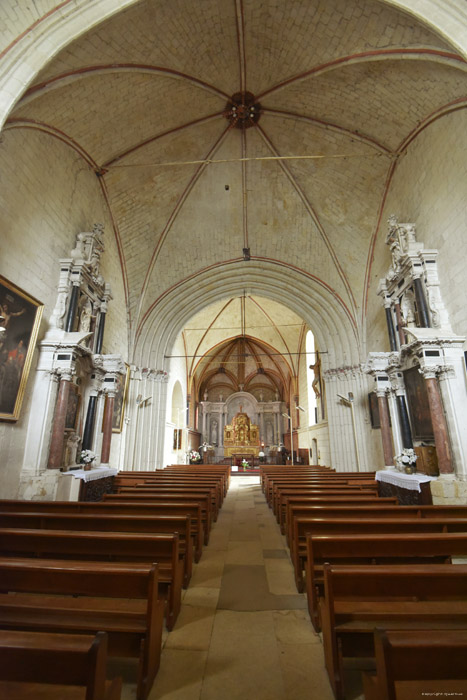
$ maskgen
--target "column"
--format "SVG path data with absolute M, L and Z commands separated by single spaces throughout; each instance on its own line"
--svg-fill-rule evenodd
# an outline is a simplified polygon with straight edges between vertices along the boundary
M 395 303 L 394 306 L 397 322 L 397 326 L 400 343 L 402 345 L 406 344 L 406 339 L 403 327 L 403 323 L 401 311 L 399 303 Z
M 53 421 L 52 431 L 49 454 L 48 465 L 48 469 L 59 469 L 62 465 L 63 446 L 66 417 L 72 372 L 71 370 L 61 370 L 60 376 L 60 380 Z
M 436 377 L 435 368 L 425 367 L 420 370 L 424 377 L 426 382 L 427 391 L 437 455 L 440 474 L 452 474 L 454 471 L 452 463 L 451 451 L 447 424 L 441 397 L 438 381 Z
M 378 407 L 379 411 L 381 435 L 382 438 L 384 461 L 386 469 L 393 467 L 393 451 L 390 426 L 388 404 L 386 395 L 386 391 L 377 391 Z
M 418 309 L 419 319 L 421 326 L 427 328 L 431 327 L 430 319 L 425 294 L 422 283 L 420 277 L 414 277 L 414 283 L 415 295 Z
M 388 393 L 387 397 L 390 416 L 392 429 L 392 438 L 394 450 L 394 454 L 400 454 L 403 448 L 399 418 L 396 399 L 394 391 L 391 389 Z
M 115 395 L 115 391 L 108 391 L 106 394 L 106 404 L 104 413 L 102 446 L 101 453 L 101 465 L 108 465 L 110 456 L 110 451 L 112 435 L 112 420 Z
M 387 324 L 390 345 L 391 351 L 397 351 L 398 347 L 394 328 L 391 307 L 388 303 L 385 307 L 386 320 Z
M 72 332 L 78 304 L 79 293 L 80 287 L 80 281 L 72 284 L 72 289 L 66 322 L 65 327 L 65 332 Z
M 83 433 L 82 446 L 83 451 L 87 449 L 91 450 L 93 441 L 95 420 L 96 411 L 97 403 L 97 393 L 90 395 L 87 410 L 84 429 Z
M 260 441 L 266 443 L 265 427 L 264 418 L 264 412 L 263 407 L 261 407 L 261 411 L 259 416 L 260 420 Z
M 391 385 L 395 395 L 395 400 L 397 407 L 398 425 L 400 429 L 400 433 L 401 445 L 400 449 L 396 448 L 396 454 L 400 454 L 402 448 L 413 448 L 410 423 L 405 397 L 405 386 L 403 376 L 400 371 L 390 371 L 389 374 Z M 393 435 L 395 434 L 394 427 L 393 429 Z

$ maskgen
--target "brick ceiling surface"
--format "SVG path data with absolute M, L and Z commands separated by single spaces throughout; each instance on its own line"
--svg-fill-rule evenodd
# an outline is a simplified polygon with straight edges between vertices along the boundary
M 9 121 L 32 120 L 36 126 L 57 134 L 83 153 L 105 183 L 109 203 L 122 246 L 122 270 L 127 279 L 132 329 L 135 333 L 148 311 L 166 291 L 184 280 L 222 263 L 243 259 L 243 248 L 249 248 L 251 257 L 280 263 L 321 281 L 356 320 L 360 316 L 365 290 L 365 271 L 390 169 L 418 128 L 467 95 L 465 64 L 444 40 L 410 16 L 374 0 L 143 0 L 88 31 L 53 58 L 18 104 Z M 245 130 L 231 128 L 223 113 L 231 94 L 250 91 L 263 109 L 257 125 Z M 282 314 L 270 301 L 270 314 Z M 219 341 L 223 335 L 212 331 L 212 340 Z

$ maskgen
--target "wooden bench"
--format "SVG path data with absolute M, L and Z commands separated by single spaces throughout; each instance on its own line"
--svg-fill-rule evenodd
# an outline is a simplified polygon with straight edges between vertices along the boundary
M 363 673 L 365 700 L 411 700 L 425 696 L 432 697 L 463 696 L 467 695 L 467 629 L 433 630 L 376 630 L 374 638 L 376 673 Z
M 164 497 L 164 494 L 180 494 L 182 497 L 187 496 L 198 496 L 203 497 L 206 495 L 210 500 L 210 509 L 212 516 L 212 521 L 216 522 L 220 507 L 218 495 L 215 487 L 192 486 L 182 483 L 174 483 L 170 484 L 162 482 L 155 483 L 151 481 L 148 484 L 138 485 L 131 487 L 119 487 L 119 495 L 127 495 L 140 494 L 161 496 Z
M 293 534 L 290 546 L 290 554 L 294 569 L 295 582 L 300 593 L 304 591 L 304 576 L 307 552 L 306 535 L 317 535 L 366 534 L 425 532 L 439 533 L 446 532 L 467 532 L 467 518 L 436 519 L 406 518 L 390 518 L 360 519 L 356 518 L 350 519 L 339 518 L 333 519 L 325 518 L 294 517 L 293 522 Z
M 4 557 L 30 557 L 90 560 L 104 562 L 156 562 L 158 566 L 158 577 L 160 594 L 166 599 L 166 623 L 168 630 L 172 629 L 180 610 L 184 563 L 180 555 L 178 534 L 147 534 L 120 532 L 102 532 L 90 531 L 80 532 L 68 530 L 45 530 L 0 528 L 0 555 Z
M 65 530 L 88 531 L 126 532 L 160 534 L 164 533 L 168 534 L 175 533 L 179 534 L 179 548 L 185 564 L 183 587 L 187 588 L 192 575 L 193 559 L 193 539 L 191 533 L 191 519 L 190 515 L 177 516 L 173 515 L 131 515 L 95 513 L 58 513 L 13 511 L 6 513 L 0 513 L 0 528 L 52 529 Z
M 139 658 L 137 685 L 137 700 L 145 700 L 151 688 L 158 670 L 160 661 L 163 621 L 163 603 L 158 594 L 158 567 L 154 564 L 121 564 L 102 562 L 0 558 L 0 627 L 4 629 L 81 634 L 94 634 L 99 631 L 108 633 L 108 652 L 110 656 Z
M 371 491 L 378 494 L 378 485 L 376 481 L 359 481 L 342 478 L 328 478 L 326 479 L 310 477 L 288 478 L 282 477 L 278 479 L 274 478 L 269 480 L 267 491 L 265 491 L 266 498 L 269 504 L 273 503 L 275 499 L 283 489 L 302 489 L 306 492 L 309 488 L 324 489 L 344 489 L 351 488 L 358 491 Z
M 184 494 L 180 492 L 158 492 L 109 494 L 105 494 L 102 503 L 113 503 L 125 502 L 139 504 L 153 505 L 157 502 L 163 501 L 167 503 L 183 503 L 189 506 L 199 504 L 201 511 L 201 517 L 203 526 L 204 540 L 206 546 L 209 542 L 209 537 L 212 525 L 212 510 L 210 497 L 207 495 Z
M 285 499 L 282 507 L 278 512 L 276 516 L 281 529 L 282 534 L 286 534 L 287 530 L 287 513 L 290 506 L 295 505 L 303 507 L 312 506 L 333 506 L 337 507 L 356 506 L 370 506 L 368 505 L 379 506 L 387 505 L 398 506 L 397 498 L 393 497 L 380 497 L 369 495 L 337 496 L 332 496 L 290 495 L 289 493 Z
M 467 556 L 467 533 L 420 533 L 343 535 L 323 536 L 307 535 L 306 586 L 309 613 L 315 629 L 319 632 L 320 626 L 318 601 L 323 592 L 323 569 L 325 563 L 336 564 L 378 564 L 392 563 L 397 564 L 408 563 L 451 563 L 451 556 Z
M 222 505 L 224 498 L 224 493 L 223 484 L 219 481 L 201 478 L 194 476 L 171 475 L 169 476 L 163 476 L 134 479 L 129 484 L 127 479 L 119 479 L 115 476 L 114 483 L 114 492 L 118 493 L 122 489 L 127 488 L 145 488 L 149 487 L 154 488 L 165 487 L 183 487 L 197 490 L 202 489 L 207 491 L 210 490 L 213 494 L 213 501 L 214 507 L 218 512 Z
M 351 659 L 360 659 L 359 668 L 363 659 L 374 661 L 374 628 L 395 629 L 426 629 L 467 628 L 467 565 L 447 565 L 335 566 L 326 564 L 324 571 L 324 596 L 320 601 L 321 616 L 323 623 L 323 643 L 326 667 L 336 699 L 341 700 L 345 697 L 344 665 L 348 665 Z
M 284 487 L 276 490 L 273 495 L 272 508 L 277 517 L 280 512 L 285 512 L 286 503 L 288 498 L 297 497 L 339 496 L 343 496 L 348 498 L 352 496 L 368 499 L 374 499 L 379 498 L 377 490 L 355 488 L 351 486 L 342 486 L 338 487 L 330 486 L 323 487 L 309 485 L 311 486 L 298 488 L 294 487 Z
M 145 485 L 151 484 L 155 485 L 162 484 L 173 484 L 200 487 L 210 487 L 216 490 L 220 507 L 226 494 L 226 481 L 213 475 L 199 474 L 188 474 L 184 472 L 178 473 L 174 471 L 164 469 L 156 472 L 149 476 L 138 476 L 137 473 L 131 477 L 116 475 L 114 479 L 114 490 L 118 491 L 119 488 Z
M 112 502 L 37 501 L 15 500 L 0 500 L 0 513 L 17 512 L 76 513 L 107 515 L 171 516 L 191 516 L 191 530 L 194 540 L 194 558 L 196 563 L 200 560 L 204 538 L 204 530 L 201 507 L 198 503 L 157 501 L 149 503 L 119 500 Z
M 121 696 L 121 677 L 106 682 L 107 646 L 107 634 L 99 631 L 95 636 L 32 632 L 12 630 L 0 630 L 0 697 L 4 700 L 60 700 L 66 698 L 70 700 L 119 700 Z
M 287 542 L 290 548 L 293 537 L 293 522 L 296 517 L 305 517 L 338 519 L 357 518 L 361 519 L 388 518 L 432 518 L 436 519 L 459 518 L 467 518 L 467 506 L 409 506 L 391 505 L 385 501 L 374 504 L 352 504 L 340 506 L 304 505 L 291 500 L 287 503 L 286 520 L 286 532 Z

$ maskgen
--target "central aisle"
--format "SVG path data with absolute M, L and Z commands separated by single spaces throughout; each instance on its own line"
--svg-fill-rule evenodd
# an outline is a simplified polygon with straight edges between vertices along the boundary
M 173 631 L 166 636 L 159 672 L 148 700 L 279 700 L 333 700 L 324 666 L 321 639 L 313 630 L 306 609 L 306 597 L 296 592 L 291 565 L 284 540 L 261 491 L 258 476 L 240 476 L 231 478 L 231 486 L 217 522 L 212 529 L 209 545 L 204 548 L 200 563 L 196 565 L 189 589 L 185 592 L 181 614 Z

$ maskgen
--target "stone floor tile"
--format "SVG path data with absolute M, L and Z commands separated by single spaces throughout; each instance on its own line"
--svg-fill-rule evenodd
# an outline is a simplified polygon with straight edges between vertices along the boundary
M 273 618 L 276 639 L 282 644 L 321 644 L 321 640 L 319 634 L 315 632 L 312 626 L 309 615 L 307 610 L 284 610 L 282 611 L 273 611 Z
M 279 645 L 280 653 L 280 662 L 285 690 L 285 697 L 291 700 L 335 700 L 333 695 L 324 664 L 324 656 L 322 650 L 322 645 L 313 644 L 291 644 Z
M 190 586 L 188 590 L 184 592 L 183 603 L 185 605 L 212 609 L 216 609 L 219 595 L 219 588 L 211 588 L 199 586 L 196 587 Z
M 207 652 L 203 651 L 172 649 L 163 650 L 160 668 L 147 700 L 199 700 L 202 685 L 204 676 L 207 657 Z
M 212 608 L 184 605 L 182 608 L 174 628 L 169 635 L 164 648 L 167 649 L 176 649 L 197 650 L 201 651 L 209 649 L 215 612 Z
M 278 571 L 273 569 L 272 571 L 268 569 L 268 562 L 273 560 L 265 560 L 266 576 L 270 593 L 280 596 L 285 596 L 298 594 L 291 566 L 289 571 Z
M 227 564 L 260 564 L 264 563 L 262 546 L 259 540 L 253 542 L 237 541 L 230 541 L 226 555 L 225 562 Z

